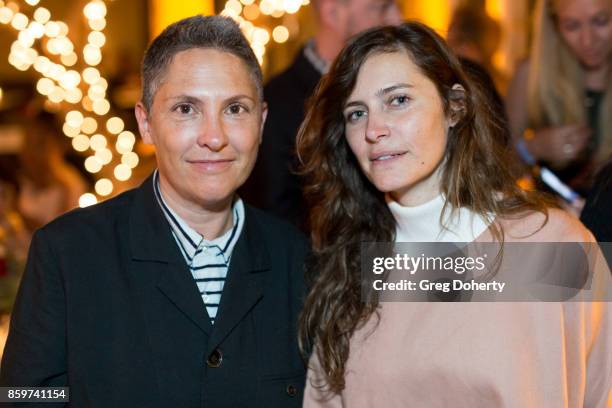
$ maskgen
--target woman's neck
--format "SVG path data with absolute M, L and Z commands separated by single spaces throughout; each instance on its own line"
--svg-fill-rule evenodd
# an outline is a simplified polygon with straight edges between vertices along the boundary
M 608 86 L 608 82 L 610 79 L 610 69 L 612 63 L 608 62 L 597 68 L 591 69 L 585 71 L 585 85 L 587 89 L 591 90 L 600 91 L 604 91 Z
M 449 208 L 444 212 L 445 200 L 444 195 L 438 195 L 431 200 L 420 205 L 407 207 L 401 204 L 388 195 L 387 202 L 390 210 L 396 221 L 396 242 L 470 242 L 474 240 L 484 232 L 488 226 L 486 221 L 477 214 L 466 208 L 455 209 Z
M 160 177 L 160 189 L 164 200 L 168 206 L 192 228 L 208 240 L 212 240 L 220 236 L 232 226 L 233 222 L 233 217 L 231 209 L 232 199 L 230 198 L 212 208 L 204 208 L 184 199 L 170 187 L 170 183 L 165 183 L 164 177 Z

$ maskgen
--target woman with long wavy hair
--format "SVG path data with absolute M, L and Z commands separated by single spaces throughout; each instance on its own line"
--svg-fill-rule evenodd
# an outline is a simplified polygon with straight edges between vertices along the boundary
M 612 156 L 612 0 L 537 0 L 534 18 L 533 40 L 529 59 L 519 64 L 508 89 L 507 106 L 509 120 L 514 140 L 524 157 L 530 157 L 551 167 L 562 180 L 584 196 L 590 191 L 595 174 Z
M 382 302 L 375 296 L 362 298 L 360 245 L 364 242 L 542 242 L 551 241 L 592 242 L 592 235 L 576 220 L 561 210 L 551 208 L 538 193 L 521 191 L 515 183 L 518 170 L 514 168 L 499 115 L 489 105 L 480 89 L 465 77 L 459 62 L 439 36 L 421 23 L 406 23 L 399 27 L 375 28 L 354 38 L 339 55 L 313 97 L 298 138 L 298 152 L 307 182 L 305 194 L 311 207 L 310 222 L 314 251 L 309 267 L 313 281 L 300 322 L 302 350 L 313 350 L 305 393 L 304 407 L 583 407 L 606 407 L 612 376 L 612 317 L 607 303 L 466 303 Z

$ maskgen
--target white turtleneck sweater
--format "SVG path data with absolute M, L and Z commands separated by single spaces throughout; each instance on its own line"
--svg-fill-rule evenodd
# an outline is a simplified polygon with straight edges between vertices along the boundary
M 441 221 L 441 216 L 445 201 L 443 195 L 439 195 L 433 199 L 423 204 L 412 207 L 406 207 L 387 197 L 388 206 L 396 221 L 396 242 L 472 242 L 486 230 L 488 226 L 487 221 L 479 215 L 466 208 L 455 209 L 449 208 Z
M 612 303 L 566 302 L 483 302 L 466 303 L 382 302 L 377 316 L 359 327 L 351 338 L 349 358 L 346 363 L 344 390 L 338 394 L 326 391 L 323 371 L 314 352 L 309 367 L 303 406 L 307 408 L 391 408 L 414 407 L 441 408 L 612 408 Z M 477 236 L 483 243 L 492 239 L 484 220 L 468 210 L 458 210 L 447 222 L 450 231 L 445 231 L 439 223 L 444 198 L 440 196 L 427 203 L 414 207 L 403 207 L 396 202 L 389 202 L 389 207 L 397 221 L 397 242 L 472 242 Z M 505 242 L 583 242 L 592 240 L 591 234 L 574 218 L 559 210 L 550 210 L 548 221 L 542 228 L 543 215 L 535 213 L 509 220 L 498 217 L 494 221 L 504 228 Z

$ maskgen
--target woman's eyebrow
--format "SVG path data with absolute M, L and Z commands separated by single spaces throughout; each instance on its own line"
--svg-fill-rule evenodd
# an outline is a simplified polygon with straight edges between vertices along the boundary
M 376 92 L 376 96 L 383 96 L 394 91 L 398 89 L 407 88 L 411 88 L 414 86 L 413 85 L 406 83 L 400 83 L 381 89 Z
M 377 91 L 375 95 L 378 97 L 380 97 L 392 92 L 398 89 L 408 88 L 412 88 L 413 85 L 406 83 L 400 83 L 387 87 L 383 88 Z M 344 105 L 344 109 L 353 106 L 361 106 L 366 105 L 363 101 L 349 101 Z
M 345 109 L 352 106 L 364 106 L 365 104 L 364 102 L 360 101 L 350 101 L 344 105 L 344 109 Z

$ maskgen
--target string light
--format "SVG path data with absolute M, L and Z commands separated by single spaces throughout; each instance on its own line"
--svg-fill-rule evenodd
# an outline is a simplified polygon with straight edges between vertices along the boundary
M 99 173 L 103 167 L 112 163 L 114 158 L 121 163 L 115 165 L 113 173 L 118 181 L 126 181 L 132 176 L 132 170 L 139 162 L 138 155 L 133 150 L 136 139 L 133 133 L 125 129 L 125 123 L 118 117 L 103 119 L 111 110 L 111 105 L 107 97 L 108 82 L 96 67 L 102 62 L 102 49 L 107 40 L 103 31 L 106 26 L 107 5 L 104 0 L 91 0 L 84 5 L 83 12 L 90 32 L 86 33 L 87 43 L 78 52 L 69 37 L 69 27 L 65 22 L 53 20 L 51 13 L 47 8 L 38 6 L 40 0 L 22 0 L 34 9 L 21 10 L 19 4 L 13 1 L 6 3 L 0 0 L 0 24 L 8 25 L 17 31 L 16 40 L 11 44 L 8 60 L 16 69 L 23 71 L 33 68 L 40 76 L 36 83 L 36 91 L 47 98 L 45 105 L 57 110 L 61 109 L 57 104 L 63 103 L 67 107 L 62 131 L 71 141 L 72 147 L 79 152 L 92 151 L 92 155 L 86 158 L 84 163 L 86 170 L 92 173 Z M 108 196 L 115 188 L 110 179 L 102 179 L 96 183 L 95 192 L 100 196 Z M 235 16 L 243 12 L 243 5 L 253 4 L 255 0 L 229 0 Z M 80 198 L 79 205 L 84 206 L 97 203 L 96 195 L 87 192 Z M 83 64 L 77 69 L 71 68 L 79 63 Z M 99 120 L 104 120 L 105 126 L 100 126 Z M 117 153 L 113 153 L 109 146 L 113 146 Z M 0 88 L 0 102 L 2 96 Z
M 98 159 L 98 158 L 94 156 L 91 156 L 85 159 L 84 166 L 87 171 L 94 174 L 99 172 L 102 168 L 102 164 Z
M 109 119 L 108 120 L 106 124 L 107 130 L 112 134 L 118 134 L 123 131 L 124 127 L 124 123 L 122 119 L 118 117 L 113 117 Z
M 117 165 L 114 170 L 114 175 L 117 180 L 124 181 L 130 178 L 131 176 L 131 168 L 127 165 L 122 163 L 122 164 Z
M 44 24 L 48 22 L 51 16 L 49 10 L 43 7 L 40 7 L 35 10 L 33 17 L 34 15 L 34 20 L 41 24 Z
M 79 205 L 81 208 L 93 205 L 97 203 L 97 199 L 96 196 L 90 193 L 84 193 L 79 199 Z
M 72 138 L 76 136 L 80 133 L 80 129 L 77 127 L 73 127 L 68 124 L 69 123 L 64 123 L 63 128 L 63 133 L 68 137 Z
M 86 135 L 80 134 L 79 134 L 72 139 L 72 145 L 75 150 L 80 152 L 84 152 L 89 149 L 90 145 L 90 139 Z
M 90 142 L 90 148 L 95 151 L 101 150 L 101 149 L 105 148 L 107 144 L 107 140 L 106 139 L 103 135 L 99 134 L 96 134 L 91 137 Z
M 98 126 L 97 122 L 94 118 L 90 117 L 85 117 L 81 126 L 81 130 L 86 134 L 92 134 L 96 131 Z
M 95 184 L 95 190 L 98 195 L 103 196 L 107 196 L 111 194 L 113 190 L 113 185 L 112 181 L 106 178 L 103 178 L 98 180 Z
M 289 32 L 287 28 L 285 26 L 279 25 L 273 29 L 272 35 L 275 42 L 279 43 L 283 43 L 287 41 L 289 37 Z

